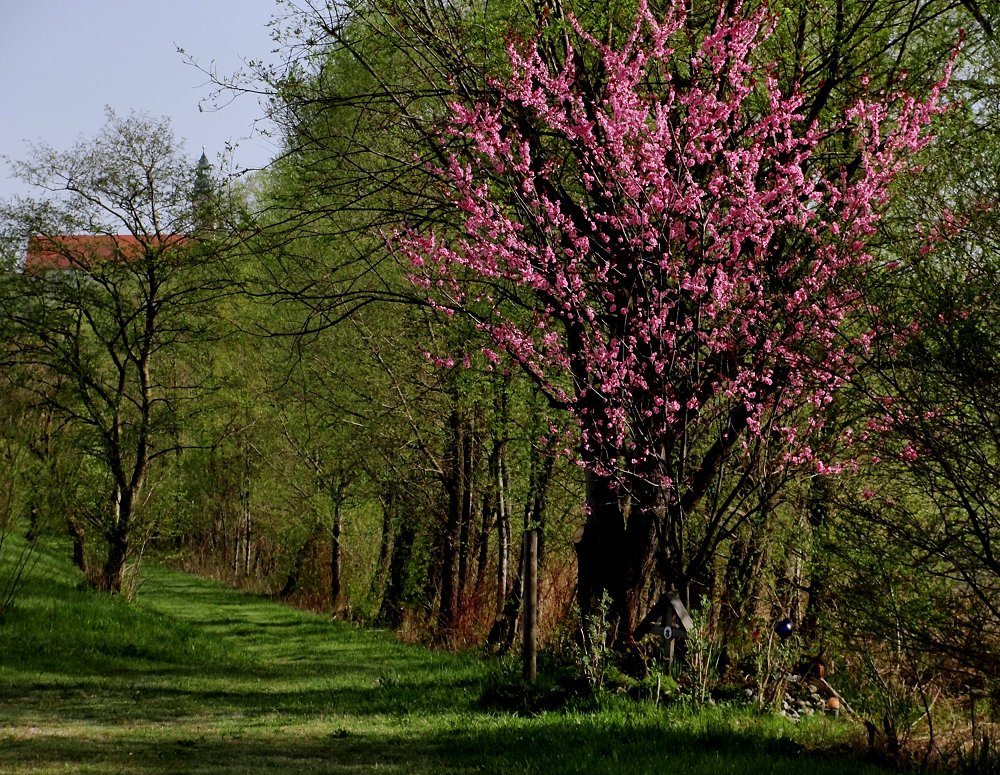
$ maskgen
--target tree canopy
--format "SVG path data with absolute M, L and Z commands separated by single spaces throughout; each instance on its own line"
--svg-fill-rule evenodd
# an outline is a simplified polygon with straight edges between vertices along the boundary
M 570 16 L 573 33 L 557 59 L 537 41 L 509 46 L 512 74 L 477 103 L 453 102 L 446 165 L 438 171 L 463 219 L 464 233 L 409 233 L 401 243 L 433 305 L 470 314 L 492 342 L 487 354 L 503 351 L 532 377 L 554 405 L 571 412 L 579 428 L 578 454 L 590 477 L 587 529 L 578 547 L 584 606 L 609 591 L 618 599 L 629 635 L 638 624 L 638 602 L 656 569 L 666 584 L 681 586 L 704 571 L 720 538 L 747 516 L 744 503 L 759 465 L 775 475 L 791 464 L 828 474 L 842 465 L 819 447 L 825 409 L 853 369 L 853 355 L 894 330 L 858 328 L 853 314 L 864 306 L 857 278 L 876 264 L 869 247 L 893 180 L 912 166 L 911 158 L 926 142 L 944 80 L 922 101 L 894 91 L 859 98 L 838 116 L 808 116 L 798 82 L 780 83 L 776 65 L 754 57 L 775 26 L 768 13 L 721 10 L 711 30 L 691 46 L 683 3 L 674 3 L 660 19 L 641 3 L 635 21 L 617 44 L 599 41 Z M 686 517 L 712 489 L 716 514 L 701 537 L 688 528 Z

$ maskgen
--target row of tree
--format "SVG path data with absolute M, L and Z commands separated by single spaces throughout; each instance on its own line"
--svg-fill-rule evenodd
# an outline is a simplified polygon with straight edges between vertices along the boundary
M 783 0 L 767 4 L 652 2 L 435 5 L 374 0 L 286 10 L 283 67 L 246 74 L 282 131 L 286 149 L 252 185 L 218 181 L 180 157 L 164 122 L 111 115 L 104 134 L 63 154 L 43 148 L 18 171 L 44 193 L 3 209 L 11 252 L 1 294 L 4 453 L 13 484 L 6 520 L 25 514 L 33 530 L 68 530 L 79 566 L 100 589 L 128 590 L 128 570 L 147 548 L 237 583 L 445 641 L 511 644 L 518 610 L 520 530 L 541 529 L 545 622 L 602 621 L 601 639 L 634 657 L 652 654 L 643 638 L 678 591 L 696 611 L 719 678 L 752 672 L 769 648 L 770 622 L 789 616 L 808 650 L 833 656 L 881 683 L 925 691 L 929 681 L 987 682 L 999 642 L 997 430 L 996 220 L 996 48 L 985 5 L 947 0 Z

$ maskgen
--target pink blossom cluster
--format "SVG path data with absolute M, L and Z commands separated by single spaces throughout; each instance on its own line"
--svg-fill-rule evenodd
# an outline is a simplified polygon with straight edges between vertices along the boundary
M 803 93 L 778 83 L 773 66 L 754 59 L 774 25 L 765 12 L 720 14 L 712 33 L 678 53 L 686 24 L 680 0 L 659 20 L 642 1 L 631 34 L 617 47 L 600 42 L 574 23 L 575 41 L 554 66 L 538 42 L 508 46 L 512 72 L 488 101 L 451 105 L 450 163 L 439 171 L 464 222 L 464 233 L 407 233 L 398 242 L 412 263 L 414 275 L 441 308 L 471 310 L 492 343 L 488 355 L 506 352 L 578 420 L 581 459 L 598 474 L 639 476 L 665 484 L 674 483 L 664 460 L 686 432 L 699 425 L 782 443 L 782 464 L 810 464 L 823 474 L 841 470 L 836 462 L 819 460 L 809 441 L 823 427 L 823 411 L 854 367 L 852 354 L 891 332 L 845 329 L 863 303 L 854 280 L 874 262 L 867 248 L 894 178 L 911 168 L 911 156 L 927 142 L 927 126 L 938 106 L 942 84 L 923 102 L 899 93 L 863 98 L 826 126 L 805 120 Z M 833 169 L 815 157 L 833 135 L 849 139 L 858 164 Z

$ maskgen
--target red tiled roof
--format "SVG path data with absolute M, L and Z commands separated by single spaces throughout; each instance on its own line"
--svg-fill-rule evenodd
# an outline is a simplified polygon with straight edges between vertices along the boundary
M 127 259 L 137 257 L 144 250 L 144 244 L 134 235 L 60 235 L 51 237 L 33 236 L 29 238 L 24 264 L 24 271 L 35 271 L 45 269 L 85 269 L 94 264 L 117 259 Z M 187 240 L 183 235 L 170 235 L 162 238 L 164 244 L 178 244 Z

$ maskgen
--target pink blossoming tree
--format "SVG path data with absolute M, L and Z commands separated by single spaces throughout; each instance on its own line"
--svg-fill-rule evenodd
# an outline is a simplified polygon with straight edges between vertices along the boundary
M 854 356 L 887 332 L 865 329 L 854 321 L 863 303 L 855 281 L 876 263 L 867 247 L 894 178 L 909 169 L 938 103 L 941 85 L 923 102 L 895 92 L 864 98 L 823 123 L 806 116 L 806 97 L 792 84 L 779 84 L 771 66 L 754 58 L 774 25 L 765 12 L 720 12 L 712 30 L 693 43 L 679 0 L 659 19 L 641 2 L 634 25 L 617 45 L 599 41 L 571 19 L 557 58 L 543 33 L 532 43 L 509 45 L 511 76 L 493 84 L 491 97 L 474 105 L 454 103 L 446 140 L 450 163 L 438 171 L 465 228 L 406 234 L 400 243 L 435 306 L 471 315 L 491 343 L 486 356 L 509 355 L 579 427 L 573 450 L 587 474 L 586 524 L 578 549 L 580 602 L 585 615 L 606 592 L 612 599 L 619 643 L 633 637 L 651 586 L 680 588 L 707 568 L 714 552 L 748 514 L 756 477 L 803 467 L 822 475 L 842 466 L 816 440 L 828 437 L 823 412 L 852 371 Z

